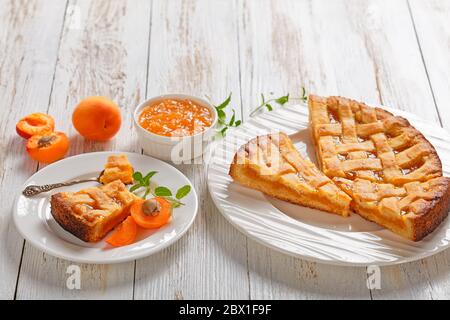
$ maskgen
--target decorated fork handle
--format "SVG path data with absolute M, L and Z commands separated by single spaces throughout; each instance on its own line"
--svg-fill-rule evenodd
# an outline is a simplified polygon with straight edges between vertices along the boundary
M 30 197 L 39 194 L 43 192 L 47 192 L 53 189 L 72 185 L 87 182 L 94 182 L 98 181 L 98 178 L 90 178 L 88 179 L 76 180 L 60 183 L 41 185 L 30 185 L 25 188 L 22 192 L 23 196 Z

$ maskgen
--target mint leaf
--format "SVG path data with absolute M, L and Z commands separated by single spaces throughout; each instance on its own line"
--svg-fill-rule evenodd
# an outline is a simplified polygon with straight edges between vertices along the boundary
M 139 183 L 134 185 L 129 189 L 130 192 L 134 192 L 135 191 L 143 186 L 143 185 Z
M 273 107 L 268 103 L 265 104 L 265 105 L 268 110 L 268 111 L 272 111 L 273 109 Z
M 186 185 L 178 189 L 177 194 L 176 192 L 176 197 L 177 199 L 181 199 L 187 195 L 191 190 L 191 189 L 190 185 Z
M 217 113 L 218 119 L 218 123 L 220 126 L 220 131 L 217 132 L 224 138 L 229 127 L 236 127 L 241 124 L 241 120 L 236 120 L 236 116 L 235 109 L 232 109 L 232 115 L 229 121 L 227 121 L 227 115 L 225 111 L 225 108 L 229 105 L 231 101 L 232 93 L 230 93 L 226 100 L 221 103 L 220 105 L 216 106 L 214 106 Z
M 232 110 L 233 114 L 230 120 L 229 125 L 229 126 L 233 126 L 233 125 L 235 121 L 235 111 L 234 109 Z
M 143 181 L 143 177 L 141 172 L 137 171 L 133 173 L 133 178 L 134 180 L 142 183 Z
M 220 109 L 217 110 L 219 122 L 220 121 L 223 123 L 226 117 L 226 115 L 224 111 Z
M 166 187 L 160 186 L 156 188 L 154 192 L 156 196 L 166 197 L 167 196 L 172 196 L 172 192 Z
M 182 204 L 178 202 L 173 202 L 171 203 L 173 208 L 177 208 L 181 206 Z
M 158 172 L 156 171 L 150 171 L 144 178 L 143 176 L 143 181 L 146 186 L 148 186 L 151 178 Z
M 275 102 L 281 105 L 283 105 L 289 101 L 289 94 L 286 95 L 281 97 L 280 97 L 275 100 Z
M 220 132 L 220 133 L 222 136 L 223 138 L 225 136 L 226 132 L 228 129 L 228 127 L 225 127 L 221 129 Z
M 227 107 L 231 100 L 231 97 L 232 93 L 230 93 L 228 97 L 227 97 L 225 101 L 224 101 L 218 106 L 216 106 L 216 109 L 220 110 L 225 108 L 226 107 Z

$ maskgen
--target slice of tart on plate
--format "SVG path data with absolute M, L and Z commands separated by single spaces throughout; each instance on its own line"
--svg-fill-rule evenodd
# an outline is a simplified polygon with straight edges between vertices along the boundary
M 87 242 L 96 242 L 101 240 L 110 231 L 125 219 L 129 214 L 129 209 L 131 205 L 138 197 L 131 193 L 119 179 L 101 186 L 88 188 L 75 192 L 60 192 L 51 196 L 51 213 L 60 226 L 80 239 Z
M 309 98 L 309 107 L 310 125 L 319 163 L 322 171 L 352 197 L 352 209 L 366 219 L 373 221 L 410 240 L 419 241 L 434 230 L 448 214 L 450 207 L 450 179 L 443 176 L 441 162 L 437 153 L 429 141 L 405 119 L 394 115 L 383 109 L 374 107 L 342 97 L 320 97 L 312 95 Z
M 163 184 L 170 190 L 176 190 L 182 186 L 189 185 L 190 191 L 183 199 L 183 204 L 174 211 L 170 222 L 157 229 L 138 229 L 133 243 L 125 245 L 120 240 L 119 246 L 112 247 L 110 242 L 105 241 L 115 235 L 130 236 L 128 224 L 121 225 L 126 219 L 130 220 L 131 210 L 130 204 L 136 204 L 136 197 L 123 182 L 118 179 L 101 185 L 98 180 L 90 179 L 81 186 L 75 185 L 64 186 L 55 192 L 38 194 L 30 198 L 20 193 L 17 197 L 13 214 L 14 223 L 18 231 L 30 244 L 51 255 L 79 263 L 105 264 L 132 261 L 155 253 L 172 244 L 182 237 L 193 223 L 198 210 L 198 199 L 194 186 L 180 171 L 163 161 L 138 153 L 105 151 L 101 152 L 86 153 L 66 158 L 43 168 L 30 177 L 23 186 L 52 184 L 56 181 L 64 181 L 83 180 L 87 177 L 96 177 L 108 160 L 116 159 L 116 155 L 125 155 L 137 173 L 159 172 L 153 180 L 155 185 Z M 137 190 L 136 195 L 144 194 L 144 190 Z M 117 226 L 113 234 L 107 232 Z
M 56 221 L 67 231 L 71 233 L 80 239 L 87 242 L 98 242 L 110 231 L 125 219 L 129 214 L 129 206 L 139 197 L 128 191 L 125 185 L 133 183 L 133 175 L 134 169 L 125 154 L 108 156 L 106 165 L 99 178 L 99 182 L 103 184 L 102 186 L 86 188 L 77 192 L 60 192 L 51 196 L 51 212 Z
M 236 154 L 230 167 L 229 173 L 233 179 L 243 185 L 260 191 L 270 196 L 293 203 L 334 213 L 344 216 L 348 216 L 350 208 L 350 197 L 336 186 L 329 178 L 319 171 L 311 161 L 303 158 L 295 148 L 287 135 L 283 133 L 260 136 L 250 141 L 241 147 Z

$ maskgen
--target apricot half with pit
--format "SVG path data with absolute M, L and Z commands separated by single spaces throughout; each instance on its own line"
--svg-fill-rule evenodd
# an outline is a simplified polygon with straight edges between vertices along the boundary
M 65 133 L 59 132 L 52 132 L 50 133 L 46 133 L 42 135 L 35 135 L 28 139 L 26 146 L 26 150 L 31 158 L 42 163 L 51 163 L 61 159 L 67 152 L 69 148 L 69 140 Z

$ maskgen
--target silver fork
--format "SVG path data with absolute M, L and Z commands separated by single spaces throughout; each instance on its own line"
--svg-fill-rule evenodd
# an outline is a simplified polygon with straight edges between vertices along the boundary
M 103 173 L 103 170 L 98 177 L 94 178 L 81 179 L 68 181 L 66 182 L 50 184 L 42 185 L 30 185 L 25 188 L 22 192 L 23 195 L 27 197 L 35 196 L 36 195 L 45 192 L 47 192 L 56 188 L 58 188 L 86 182 L 100 182 L 99 180 Z

